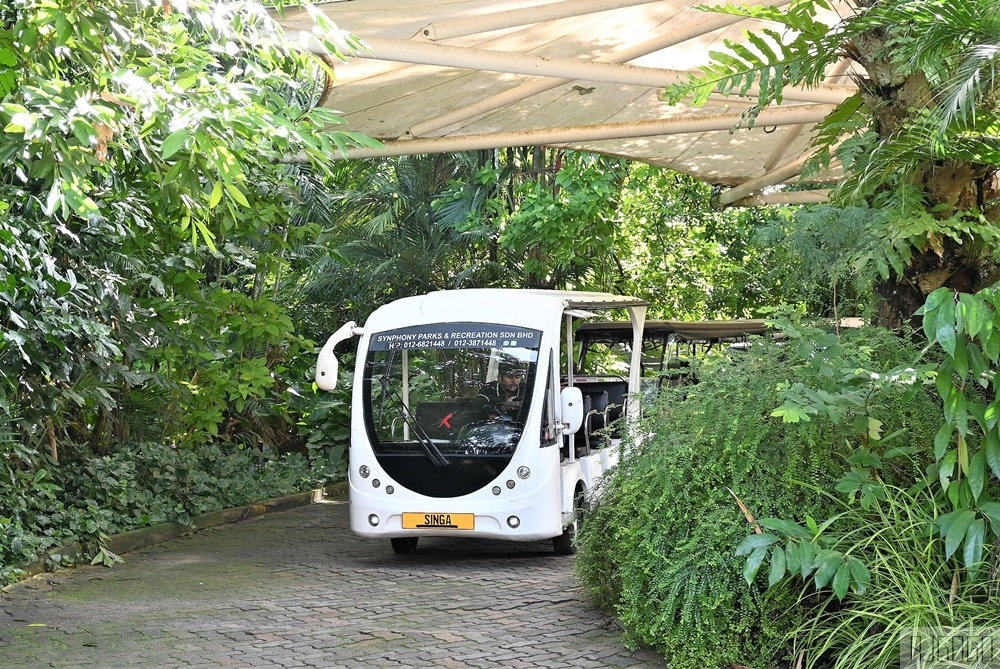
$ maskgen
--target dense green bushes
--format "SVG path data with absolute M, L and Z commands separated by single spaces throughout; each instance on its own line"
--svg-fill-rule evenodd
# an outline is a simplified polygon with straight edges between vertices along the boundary
M 40 554 L 69 541 L 81 540 L 96 552 L 103 536 L 170 520 L 186 524 L 199 513 L 246 504 L 325 485 L 336 475 L 324 458 L 311 459 L 296 453 L 277 456 L 254 450 L 207 445 L 198 449 L 146 443 L 121 449 L 113 454 L 59 465 L 38 466 L 33 470 L 15 463 L 17 456 L 5 458 L 0 470 L 0 485 L 5 493 L 0 498 L 0 585 L 17 576 L 19 567 L 38 558 Z M 36 465 L 43 465 L 41 458 L 34 457 Z M 34 455 L 21 451 L 24 458 Z
M 791 326 L 791 345 L 761 344 L 748 353 L 706 359 L 698 367 L 699 384 L 670 391 L 644 417 L 642 442 L 628 444 L 618 467 L 581 531 L 579 572 L 598 602 L 624 622 L 629 643 L 650 645 L 663 653 L 674 669 L 742 664 L 762 669 L 786 658 L 786 634 L 805 620 L 806 609 L 795 588 L 765 593 L 767 573 L 748 585 L 743 575 L 744 560 L 734 556 L 734 549 L 751 530 L 736 498 L 756 517 L 827 517 L 837 508 L 830 498 L 801 485 L 832 491 L 848 467 L 847 459 L 861 441 L 869 439 L 869 418 L 880 421 L 876 437 L 899 430 L 929 448 L 937 427 L 938 410 L 923 392 L 904 400 L 849 371 L 877 365 L 887 369 L 916 355 L 914 346 L 883 331 L 851 332 L 838 341 L 801 327 Z M 818 416 L 814 408 L 796 413 L 789 397 L 811 392 L 827 398 L 828 413 Z M 772 415 L 779 406 L 791 413 Z

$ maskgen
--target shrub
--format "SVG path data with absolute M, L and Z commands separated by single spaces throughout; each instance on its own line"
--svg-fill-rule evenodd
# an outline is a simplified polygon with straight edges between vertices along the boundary
M 1000 362 L 1000 283 L 973 295 L 941 288 L 931 293 L 919 312 L 923 317 L 923 329 L 938 360 L 925 367 L 941 405 L 926 416 L 933 421 L 920 439 L 908 439 L 888 450 L 860 448 L 849 458 L 851 468 L 835 488 L 848 496 L 837 515 L 819 522 L 806 516 L 806 528 L 793 520 L 769 518 L 759 521 L 769 531 L 745 538 L 735 552 L 745 560 L 745 575 L 749 581 L 767 566 L 770 593 L 800 592 L 810 607 L 808 615 L 788 636 L 795 648 L 796 666 L 841 669 L 886 669 L 891 666 L 988 664 L 987 653 L 995 653 L 998 554 L 1000 543 L 1000 435 L 1000 395 L 996 371 Z M 791 416 L 820 405 L 799 393 L 785 398 Z M 895 464 L 908 457 L 912 465 L 901 467 Z
M 905 489 L 885 484 L 867 505 L 840 502 L 836 523 L 816 527 L 814 531 L 802 532 L 798 542 L 790 541 L 783 550 L 790 555 L 796 543 L 820 547 L 814 565 L 822 565 L 823 554 L 864 565 L 860 584 L 852 577 L 851 589 L 827 585 L 818 590 L 813 572 L 803 579 L 806 568 L 800 566 L 794 575 L 785 576 L 767 593 L 797 593 L 808 614 L 786 637 L 797 666 L 842 669 L 893 669 L 901 666 L 900 649 L 921 630 L 949 628 L 972 635 L 988 627 L 992 634 L 996 617 L 994 598 L 996 583 L 985 568 L 970 578 L 958 579 L 953 565 L 946 559 L 945 539 L 940 536 L 934 521 L 945 510 L 927 485 L 918 484 Z M 976 646 L 963 646 L 951 648 L 960 652 Z M 925 641 L 924 653 L 931 649 Z
M 86 458 L 58 465 L 43 466 L 45 458 L 21 449 L 25 458 L 18 467 L 0 466 L 0 480 L 7 486 L 0 497 L 0 584 L 17 576 L 18 566 L 34 561 L 42 552 L 76 539 L 98 551 L 102 536 L 169 520 L 189 524 L 193 516 L 209 511 L 238 506 L 322 486 L 335 479 L 331 455 L 326 449 L 314 448 L 315 461 L 295 452 L 282 455 L 213 443 L 196 447 L 155 444 L 134 444 L 107 456 Z
M 748 353 L 708 357 L 697 365 L 698 384 L 670 390 L 649 408 L 638 433 L 644 437 L 625 444 L 619 466 L 606 480 L 600 502 L 585 521 L 580 536 L 579 572 L 598 604 L 617 615 L 625 626 L 627 643 L 648 645 L 663 653 L 674 669 L 740 664 L 763 669 L 786 657 L 785 635 L 803 620 L 804 609 L 796 591 L 777 591 L 762 595 L 767 578 L 748 584 L 742 574 L 743 562 L 733 551 L 750 529 L 736 498 L 744 502 L 754 517 L 829 516 L 833 503 L 823 495 L 811 494 L 799 484 L 806 481 L 820 489 L 831 490 L 845 470 L 859 423 L 877 415 L 882 434 L 901 430 L 932 442 L 936 426 L 926 394 L 906 403 L 891 395 L 865 394 L 858 378 L 844 372 L 878 362 L 887 368 L 917 355 L 909 341 L 873 329 L 830 338 L 813 329 L 788 324 L 792 344 L 759 343 Z M 775 408 L 788 406 L 786 392 L 798 384 L 798 391 L 825 393 L 831 399 L 829 415 L 809 411 L 783 416 Z M 838 386 L 845 401 L 834 403 Z

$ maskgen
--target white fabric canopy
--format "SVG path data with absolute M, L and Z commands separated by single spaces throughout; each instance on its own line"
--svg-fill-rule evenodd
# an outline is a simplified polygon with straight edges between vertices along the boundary
M 661 165 L 733 189 L 722 194 L 721 203 L 823 200 L 822 184 L 836 178 L 836 171 L 810 178 L 818 190 L 810 193 L 774 193 L 774 185 L 798 181 L 813 125 L 855 90 L 845 66 L 830 72 L 825 85 L 809 90 L 786 90 L 782 106 L 763 112 L 754 128 L 731 131 L 753 99 L 712 97 L 706 107 L 672 106 L 661 100 L 663 86 L 683 80 L 708 60 L 709 50 L 722 50 L 724 39 L 741 40 L 744 29 L 760 28 L 760 22 L 698 11 L 691 0 L 350 0 L 320 5 L 339 28 L 360 37 L 369 48 L 335 67 L 337 78 L 322 102 L 348 120 L 346 128 L 384 141 L 387 151 L 355 150 L 349 156 L 362 157 L 539 145 L 592 151 Z M 312 19 L 300 12 L 289 12 L 282 21 L 292 38 L 313 27 Z M 782 0 L 756 0 L 768 4 L 783 5 Z

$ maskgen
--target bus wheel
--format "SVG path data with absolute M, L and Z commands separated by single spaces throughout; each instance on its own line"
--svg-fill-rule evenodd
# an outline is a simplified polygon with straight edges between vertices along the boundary
M 391 538 L 390 540 L 393 551 L 397 554 L 411 554 L 416 552 L 418 537 L 404 537 L 400 538 Z
M 564 530 L 562 534 L 552 538 L 553 548 L 556 555 L 572 555 L 576 553 L 576 548 L 573 544 L 575 533 L 575 522 Z
M 574 543 L 577 529 L 583 512 L 584 494 L 582 490 L 579 490 L 574 497 L 574 508 L 573 521 L 566 527 L 561 535 L 552 538 L 552 542 L 554 551 L 556 555 L 572 555 L 576 553 L 576 547 Z

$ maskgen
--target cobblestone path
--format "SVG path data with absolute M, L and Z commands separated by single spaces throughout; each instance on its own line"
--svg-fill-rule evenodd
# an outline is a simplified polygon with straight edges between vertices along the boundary
M 460 668 L 662 667 L 662 660 L 652 652 L 626 650 L 614 623 L 588 605 L 573 572 L 573 558 L 553 556 L 550 542 L 519 544 L 494 541 L 423 538 L 415 555 L 394 555 L 387 541 L 362 540 L 349 533 L 346 503 L 324 502 L 204 531 L 132 553 L 126 563 L 110 569 L 90 566 L 23 582 L 0 594 L 0 669 L 67 669 L 296 668 L 427 667 Z

